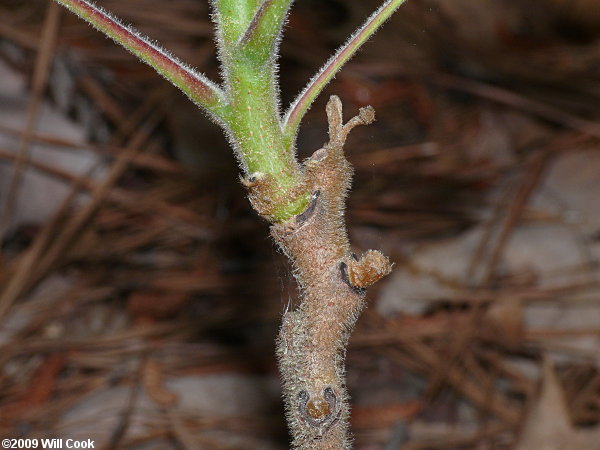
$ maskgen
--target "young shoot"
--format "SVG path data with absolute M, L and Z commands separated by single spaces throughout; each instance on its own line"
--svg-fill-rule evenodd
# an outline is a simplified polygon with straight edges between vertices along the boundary
M 405 0 L 386 0 L 328 61 L 310 81 L 283 115 L 281 111 L 277 69 L 279 43 L 293 0 L 211 0 L 222 79 L 220 86 L 88 0 L 56 0 L 152 67 L 182 91 L 222 127 L 229 140 L 243 171 L 243 183 L 249 192 L 249 200 L 256 211 L 271 223 L 271 236 L 291 261 L 300 290 L 300 304 L 296 309 L 285 311 L 278 341 L 278 353 L 287 417 L 294 449 L 350 449 L 351 441 L 348 430 L 349 407 L 344 376 L 344 357 L 349 335 L 363 307 L 366 288 L 390 272 L 392 263 L 379 251 L 369 250 L 359 258 L 351 252 L 344 219 L 346 197 L 350 188 L 352 168 L 344 156 L 343 148 L 349 131 L 357 125 L 366 125 L 374 121 L 374 111 L 370 107 L 362 108 L 357 116 L 343 124 L 341 100 L 334 96 L 328 102 L 329 141 L 302 165 L 296 158 L 295 141 L 301 121 L 315 99 L 336 74 Z

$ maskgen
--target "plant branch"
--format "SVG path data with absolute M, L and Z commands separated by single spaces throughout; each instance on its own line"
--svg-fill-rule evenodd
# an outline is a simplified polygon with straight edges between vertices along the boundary
M 275 58 L 277 51 L 277 47 L 283 28 L 285 20 L 294 0 L 264 0 L 255 13 L 245 32 L 241 37 L 238 44 L 238 49 L 247 53 L 252 53 L 259 63 L 264 64 L 269 64 L 273 69 L 275 62 Z
M 241 37 L 247 29 L 257 9 L 260 5 L 260 0 L 210 0 L 214 12 L 212 17 L 217 29 L 216 32 L 218 56 L 222 65 L 224 81 L 226 85 L 228 81 L 227 70 L 232 65 L 233 53 Z
M 209 113 L 215 119 L 222 124 L 224 114 L 227 110 L 228 106 L 224 93 L 219 87 L 202 75 L 166 51 L 153 43 L 148 39 L 130 27 L 125 25 L 101 8 L 86 0 L 54 0 L 62 5 L 89 23 L 94 27 L 141 59 L 181 90 L 194 102 Z
M 295 275 L 301 291 L 301 302 L 298 308 L 284 314 L 277 349 L 283 382 L 286 413 L 293 440 L 292 447 L 297 450 L 346 450 L 350 448 L 348 395 L 345 388 L 344 361 L 349 336 L 364 305 L 366 288 L 390 272 L 391 265 L 388 259 L 378 251 L 369 250 L 360 259 L 351 253 L 344 221 L 346 196 L 350 186 L 352 170 L 342 151 L 347 135 L 355 125 L 372 123 L 374 116 L 372 108 L 363 108 L 358 116 L 344 125 L 342 121 L 342 106 L 338 97 L 332 97 L 327 106 L 330 135 L 330 142 L 311 156 L 304 165 L 307 186 L 313 194 L 311 203 L 307 210 L 285 224 L 276 224 L 271 227 L 271 234 L 282 250 L 293 261 Z
M 308 204 L 311 194 L 304 189 L 301 171 L 292 148 L 286 146 L 280 123 L 279 94 L 276 69 L 277 45 L 285 19 L 293 0 L 213 0 L 214 18 L 218 28 L 218 44 L 226 93 L 232 107 L 227 118 L 229 138 L 245 173 L 244 184 L 249 188 L 260 180 L 261 189 L 254 190 L 249 199 L 257 211 L 271 222 L 282 222 L 302 212 Z
M 274 4 L 275 0 L 264 0 L 254 15 L 244 34 L 241 37 L 238 46 L 247 44 L 251 39 L 257 35 L 257 29 L 259 28 L 259 24 L 264 23 L 264 18 L 270 6 Z
M 310 81 L 291 105 L 286 114 L 283 123 L 284 135 L 287 143 L 292 146 L 301 121 L 314 100 L 348 60 L 352 58 L 360 48 L 377 30 L 406 0 L 388 0 L 366 20 L 366 21 L 335 54 Z
M 344 450 L 350 448 L 348 395 L 345 388 L 344 359 L 349 336 L 364 305 L 366 288 L 391 271 L 390 261 L 381 252 L 369 250 L 359 258 L 351 252 L 344 220 L 346 197 L 351 183 L 352 169 L 342 150 L 348 134 L 355 126 L 374 121 L 374 111 L 369 107 L 361 109 L 359 115 L 343 124 L 341 100 L 333 96 L 328 103 L 329 142 L 301 165 L 294 152 L 294 141 L 300 121 L 314 99 L 341 68 L 405 0 L 387 0 L 328 62 L 293 103 L 283 123 L 280 115 L 276 65 L 279 38 L 293 0 L 211 0 L 217 29 L 217 44 L 223 77 L 222 89 L 87 0 L 55 0 L 84 19 L 158 71 L 214 117 L 227 133 L 244 173 L 242 181 L 249 191 L 249 199 L 256 211 L 272 223 L 271 236 L 292 262 L 301 294 L 300 307 L 284 314 L 277 350 L 283 380 L 286 411 L 295 450 Z

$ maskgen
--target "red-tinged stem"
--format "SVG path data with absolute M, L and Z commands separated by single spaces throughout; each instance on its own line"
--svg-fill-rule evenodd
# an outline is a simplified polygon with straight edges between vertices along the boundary
M 262 64 L 266 63 L 274 66 L 275 60 L 272 56 L 277 54 L 277 48 L 285 20 L 294 0 L 264 0 L 260 7 L 256 11 L 252 20 L 238 42 L 238 49 L 251 56 L 257 63 Z
M 187 96 L 221 123 L 228 106 L 225 96 L 221 89 L 203 75 L 199 73 L 163 49 L 154 44 L 134 30 L 121 22 L 99 7 L 86 0 L 55 0 L 86 21 L 148 64 L 186 94 Z

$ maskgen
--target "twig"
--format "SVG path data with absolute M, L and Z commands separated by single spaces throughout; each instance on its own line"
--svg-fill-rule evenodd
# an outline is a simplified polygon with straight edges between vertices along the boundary
M 363 108 L 358 116 L 343 125 L 341 101 L 333 96 L 327 106 L 330 141 L 324 148 L 317 150 L 305 164 L 306 182 L 313 193 L 311 204 L 305 213 L 296 216 L 294 222 L 274 225 L 271 229 L 272 236 L 287 256 L 292 260 L 297 281 L 302 291 L 302 301 L 297 309 L 284 314 L 277 350 L 283 380 L 287 419 L 293 436 L 293 447 L 302 450 L 337 450 L 350 448 L 348 430 L 349 404 L 345 387 L 343 363 L 349 334 L 364 306 L 365 288 L 390 272 L 391 264 L 380 252 L 369 250 L 360 259 L 352 255 L 343 220 L 346 194 L 350 186 L 351 169 L 343 154 L 343 147 L 347 134 L 355 125 L 372 123 L 374 116 L 372 109 Z M 260 189 L 259 184 L 250 189 Z

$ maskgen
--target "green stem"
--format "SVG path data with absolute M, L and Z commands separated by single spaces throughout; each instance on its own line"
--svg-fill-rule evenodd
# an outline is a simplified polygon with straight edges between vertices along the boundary
M 223 70 L 224 83 L 227 89 L 229 85 L 229 81 L 227 76 L 228 68 L 231 67 L 235 45 L 244 34 L 256 11 L 260 4 L 261 0 L 213 0 L 211 1 L 214 12 L 213 19 L 216 25 L 217 49 Z
M 301 192 L 303 177 L 292 149 L 285 147 L 276 104 L 273 100 L 275 95 L 270 72 L 257 69 L 253 64 L 236 61 L 229 70 L 231 105 L 231 112 L 228 120 L 231 137 L 245 172 L 251 175 L 258 173 L 271 176 L 272 192 L 277 193 L 270 218 L 277 222 L 284 221 L 302 212 L 308 204 L 310 192 Z
M 238 43 L 239 50 L 250 56 L 260 64 L 268 64 L 272 70 L 275 68 L 275 59 L 278 54 L 278 45 L 285 21 L 294 0 L 265 0 L 257 10 L 245 33 L 241 37 Z
M 217 28 L 218 50 L 224 76 L 224 90 L 171 55 L 87 0 L 56 0 L 137 56 L 164 76 L 207 112 L 225 129 L 231 140 L 245 173 L 251 176 L 258 173 L 268 181 L 268 218 L 275 222 L 282 222 L 302 212 L 308 205 L 311 193 L 304 187 L 304 176 L 294 153 L 295 139 L 300 122 L 312 102 L 332 78 L 378 28 L 406 0 L 387 0 L 328 62 L 312 80 L 291 106 L 282 124 L 279 108 L 279 88 L 277 83 L 276 62 L 279 41 L 285 20 L 294 0 L 212 0 Z
M 335 54 L 311 80 L 291 105 L 283 121 L 283 126 L 286 145 L 293 145 L 302 119 L 314 100 L 348 60 L 352 58 L 361 47 L 377 30 L 406 0 L 387 0 L 379 9 L 375 11 L 345 44 L 339 48 Z
M 277 222 L 284 221 L 302 212 L 309 203 L 310 193 L 302 189 L 303 176 L 291 146 L 286 146 L 280 122 L 279 99 L 276 71 L 277 46 L 284 22 L 293 0 L 214 0 L 213 5 L 218 26 L 218 43 L 225 81 L 227 95 L 230 100 L 231 108 L 227 118 L 229 134 L 245 173 L 252 175 L 256 173 L 269 176 L 272 192 L 276 194 L 269 219 Z

